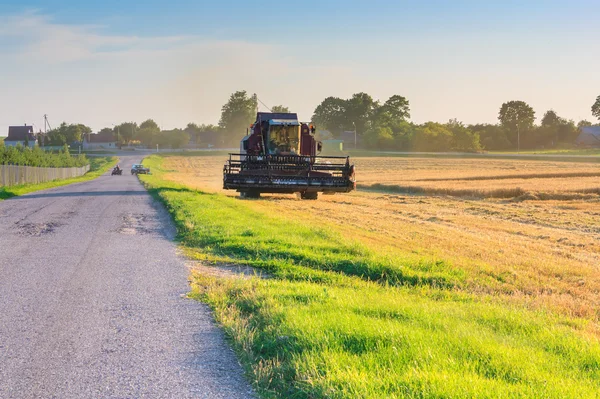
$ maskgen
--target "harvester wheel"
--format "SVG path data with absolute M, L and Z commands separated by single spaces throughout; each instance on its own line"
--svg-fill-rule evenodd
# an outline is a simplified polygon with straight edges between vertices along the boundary
M 301 193 L 300 197 L 304 200 L 317 200 L 318 198 L 318 192 L 303 192 L 305 193 Z
M 261 198 L 260 197 L 260 192 L 255 190 L 249 190 L 247 191 L 241 191 L 240 194 L 240 198 L 253 199 Z

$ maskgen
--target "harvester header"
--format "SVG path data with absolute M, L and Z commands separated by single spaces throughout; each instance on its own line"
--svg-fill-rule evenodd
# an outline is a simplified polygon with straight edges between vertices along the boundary
M 299 193 L 303 199 L 317 199 L 319 192 L 327 193 L 348 192 L 355 189 L 355 168 L 350 163 L 349 157 L 331 157 L 317 156 L 321 149 L 321 143 L 314 138 L 315 129 L 313 125 L 299 122 L 296 113 L 269 113 L 259 112 L 247 135 L 241 140 L 240 153 L 230 155 L 224 169 L 224 189 L 236 189 L 244 197 L 259 197 L 261 193 Z

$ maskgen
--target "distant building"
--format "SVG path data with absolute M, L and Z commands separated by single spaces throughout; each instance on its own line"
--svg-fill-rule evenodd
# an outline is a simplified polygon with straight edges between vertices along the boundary
M 585 146 L 600 147 L 600 126 L 592 126 L 590 127 L 582 127 L 579 135 L 575 141 L 576 145 Z
M 83 150 L 108 149 L 113 149 L 117 148 L 117 141 L 112 132 L 102 132 L 104 133 L 92 134 L 85 134 L 83 142 Z
M 345 131 L 340 134 L 340 135 L 339 139 L 342 140 L 346 148 L 354 148 L 355 144 L 355 131 Z M 360 136 L 356 136 L 356 142 L 359 147 L 361 143 L 361 138 Z
M 36 144 L 36 137 L 33 130 L 32 126 L 23 125 L 25 126 L 9 126 L 8 137 L 4 141 L 5 146 L 16 146 L 20 144 L 22 147 L 28 146 L 32 149 Z

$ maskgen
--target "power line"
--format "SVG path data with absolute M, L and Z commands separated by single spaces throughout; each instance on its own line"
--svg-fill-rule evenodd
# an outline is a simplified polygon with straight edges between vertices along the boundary
M 257 97 L 257 99 L 263 106 L 269 110 L 269 112 L 272 112 L 271 108 L 269 107 L 264 103 Z

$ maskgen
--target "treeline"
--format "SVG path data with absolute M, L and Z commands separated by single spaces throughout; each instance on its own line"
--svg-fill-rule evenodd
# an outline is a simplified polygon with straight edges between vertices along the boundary
M 91 128 L 82 124 L 68 124 L 63 122 L 59 127 L 48 131 L 45 137 L 41 135 L 38 136 L 38 144 L 45 146 L 62 146 L 66 144 L 70 144 L 76 142 L 80 142 L 83 140 L 83 136 L 92 132 Z
M 30 148 L 19 146 L 13 147 L 0 146 L 0 165 L 15 165 L 41 167 L 81 167 L 90 163 L 84 155 L 80 155 L 76 157 L 70 155 L 67 145 L 61 151 L 54 153 L 46 151 L 39 147 Z
M 584 120 L 577 122 L 560 117 L 553 109 L 545 112 L 538 126 L 535 122 L 536 114 L 532 107 L 523 101 L 508 101 L 500 107 L 497 124 L 465 124 L 455 119 L 446 123 L 428 122 L 419 125 L 410 120 L 410 104 L 408 99 L 400 95 L 394 95 L 382 103 L 366 93 L 356 93 L 348 99 L 329 97 L 323 100 L 315 109 L 312 118 L 318 130 L 329 132 L 331 138 L 338 138 L 345 132 L 356 132 L 361 147 L 370 149 L 412 151 L 458 151 L 507 150 L 557 147 L 561 143 L 572 144 L 583 126 L 592 126 L 591 122 Z M 139 125 L 134 122 L 126 122 L 111 128 L 101 129 L 100 134 L 113 134 L 120 145 L 137 144 L 145 146 L 178 149 L 186 146 L 192 138 L 193 145 L 207 145 L 203 140 L 210 136 L 211 144 L 220 147 L 237 146 L 255 117 L 259 102 L 256 94 L 249 95 L 245 90 L 233 93 L 222 107 L 219 125 L 198 125 L 190 122 L 184 129 L 161 130 L 154 120 L 148 119 Z M 62 145 L 66 143 L 79 142 L 91 129 L 85 125 L 64 123 L 47 134 L 48 145 Z M 592 114 L 600 120 L 600 95 L 592 106 Z M 286 106 L 278 105 L 271 108 L 271 112 L 291 112 Z
M 423 124 L 410 123 L 410 107 L 408 99 L 396 94 L 382 104 L 366 93 L 357 93 L 347 100 L 334 97 L 327 97 L 314 111 L 313 120 L 318 126 L 327 130 L 335 137 L 339 137 L 344 132 L 355 132 L 360 139 L 363 147 L 371 149 L 414 151 L 456 151 L 501 150 L 528 148 L 546 148 L 555 147 L 562 143 L 573 143 L 579 132 L 581 127 L 593 125 L 588 121 L 583 120 L 578 123 L 561 117 L 552 109 L 545 113 L 539 125 L 535 125 L 535 110 L 523 101 L 511 101 L 501 105 L 497 124 L 481 124 L 467 125 L 455 119 L 445 123 L 428 122 Z M 600 95 L 592 108 L 592 114 L 600 118 Z
M 126 122 L 111 128 L 102 129 L 99 134 L 112 133 L 120 145 L 127 144 L 142 145 L 148 147 L 153 147 L 157 145 L 161 148 L 170 148 L 177 149 L 185 147 L 188 143 L 190 139 L 190 135 L 191 131 L 187 131 L 183 129 L 161 130 L 156 122 L 152 119 L 148 119 L 138 126 L 136 122 Z

